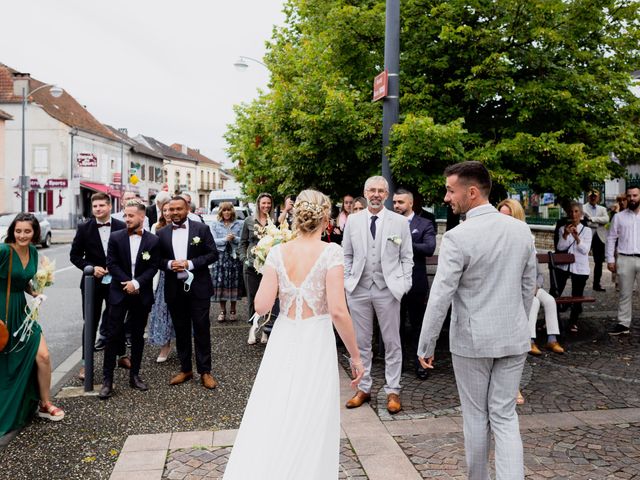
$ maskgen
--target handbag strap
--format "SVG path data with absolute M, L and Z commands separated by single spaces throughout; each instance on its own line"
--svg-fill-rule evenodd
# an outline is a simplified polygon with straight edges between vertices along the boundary
M 9 301 L 11 281 L 12 271 L 12 264 L 14 251 L 13 247 L 9 246 L 10 250 L 10 254 L 8 274 L 7 281 L 6 307 L 5 312 L 5 321 L 8 322 Z

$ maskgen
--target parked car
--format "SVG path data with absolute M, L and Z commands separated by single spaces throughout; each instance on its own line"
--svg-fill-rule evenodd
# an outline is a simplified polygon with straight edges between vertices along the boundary
M 51 226 L 47 218 L 47 214 L 35 213 L 35 216 L 40 224 L 41 232 L 40 238 L 38 243 L 44 248 L 47 248 L 51 246 L 52 236 Z M 11 213 L 9 214 L 0 215 L 0 242 L 4 242 L 6 238 L 8 228 L 18 213 Z

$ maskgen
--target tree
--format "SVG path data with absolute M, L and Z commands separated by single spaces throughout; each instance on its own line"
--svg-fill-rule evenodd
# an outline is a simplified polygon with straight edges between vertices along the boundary
M 526 181 L 535 191 L 550 191 L 563 198 L 575 197 L 593 181 L 620 175 L 620 167 L 608 159 L 613 151 L 623 165 L 639 161 L 640 141 L 637 134 L 640 117 L 640 102 L 630 91 L 631 71 L 639 65 L 640 19 L 638 2 L 629 0 L 408 0 L 402 1 L 400 123 L 392 130 L 389 154 L 396 182 L 415 188 L 430 200 L 440 200 L 442 191 L 441 171 L 450 163 L 470 159 L 481 160 L 490 169 L 499 190 L 504 191 L 510 183 Z M 335 195 L 358 190 L 367 175 L 380 171 L 381 107 L 370 102 L 372 79 L 383 67 L 384 0 L 290 0 L 287 6 L 287 23 L 275 31 L 266 60 L 273 74 L 270 89 L 251 104 L 238 107 L 238 118 L 227 134 L 232 158 L 238 162 L 238 176 L 252 194 L 264 184 L 282 195 L 312 185 Z

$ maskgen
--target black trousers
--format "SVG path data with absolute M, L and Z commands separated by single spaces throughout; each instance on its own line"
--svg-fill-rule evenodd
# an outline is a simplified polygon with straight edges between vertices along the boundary
M 412 289 L 402 298 L 401 305 L 401 312 L 400 333 L 402 346 L 405 359 L 409 359 L 412 366 L 417 366 L 417 349 L 425 311 L 428 294 L 428 290 L 424 289 Z
M 558 289 L 558 295 L 561 295 L 566 285 L 568 279 L 571 278 L 571 283 L 572 287 L 571 296 L 583 296 L 586 283 L 590 275 L 585 275 L 575 274 L 558 268 L 556 271 L 556 277 Z M 570 321 L 572 325 L 577 325 L 578 319 L 583 310 L 582 303 L 571 304 Z
M 120 347 L 124 334 L 125 318 L 128 322 L 131 330 L 131 365 L 130 376 L 139 375 L 144 346 L 144 334 L 151 306 L 143 306 L 138 295 L 131 295 L 119 304 L 111 304 L 106 324 L 107 336 L 103 367 L 103 376 L 105 381 L 113 381 L 113 374 L 116 364 L 116 358 L 120 351 Z
M 92 345 L 95 343 L 98 329 L 98 325 L 100 325 L 100 336 L 107 339 L 107 329 L 106 325 L 110 306 L 108 301 L 110 285 L 101 283 L 100 279 L 95 279 L 94 299 L 92 341 Z M 125 339 L 123 334 L 117 355 L 124 355 L 126 351 Z M 81 289 L 82 299 L 82 309 L 83 319 L 86 318 L 85 313 L 85 290 L 83 284 Z M 86 326 L 86 321 L 83 325 L 82 336 L 82 358 L 84 361 L 85 355 L 85 351 L 84 338 Z M 102 322 L 100 320 L 102 315 Z M 104 302 L 104 311 L 103 309 Z
M 249 319 L 253 316 L 255 312 L 254 302 L 256 294 L 258 290 L 262 276 L 252 267 L 244 265 L 244 269 L 243 274 L 246 291 L 249 310 Z
M 591 247 L 595 266 L 594 267 L 594 271 L 593 286 L 598 288 L 601 284 L 601 280 L 603 267 L 603 263 L 605 259 L 605 245 L 600 239 L 598 235 L 594 232 L 592 239 Z
M 192 343 L 191 339 L 193 331 L 193 342 L 195 346 L 196 362 L 197 371 L 199 374 L 210 373 L 212 368 L 210 322 L 209 316 L 211 303 L 209 299 L 195 299 L 189 293 L 179 290 L 175 300 L 167 303 L 174 327 L 176 338 L 176 346 L 182 372 L 192 372 Z

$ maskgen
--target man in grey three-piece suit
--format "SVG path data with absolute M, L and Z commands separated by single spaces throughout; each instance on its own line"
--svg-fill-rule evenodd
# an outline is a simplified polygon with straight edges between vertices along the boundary
M 466 221 L 445 234 L 440 248 L 437 271 L 431 290 L 418 347 L 419 359 L 424 368 L 432 368 L 435 345 L 450 304 L 452 308 L 450 332 L 450 350 L 462 408 L 466 457 L 469 480 L 489 480 L 489 452 L 491 431 L 495 440 L 496 479 L 524 479 L 523 451 L 515 405 L 519 384 L 526 356 L 530 346 L 527 329 L 527 320 L 536 284 L 536 257 L 529 227 L 523 222 L 499 213 L 488 201 L 491 184 L 489 173 L 480 162 L 464 162 L 448 167 L 445 171 L 447 193 L 445 199 L 456 214 L 466 214 Z
M 384 201 L 389 194 L 387 181 L 383 177 L 375 176 L 366 180 L 364 192 L 369 203 L 368 208 L 358 213 L 349 215 L 343 237 L 345 287 L 349 309 L 353 320 L 357 341 L 365 371 L 355 396 L 346 403 L 347 408 L 356 408 L 369 400 L 372 381 L 370 373 L 372 356 L 371 347 L 374 313 L 377 317 L 385 347 L 385 371 L 386 383 L 384 387 L 387 394 L 387 409 L 391 414 L 401 411 L 400 395 L 400 380 L 402 365 L 402 353 L 399 331 L 401 298 L 411 289 L 413 260 L 412 241 L 408 222 L 403 216 L 384 208 Z

